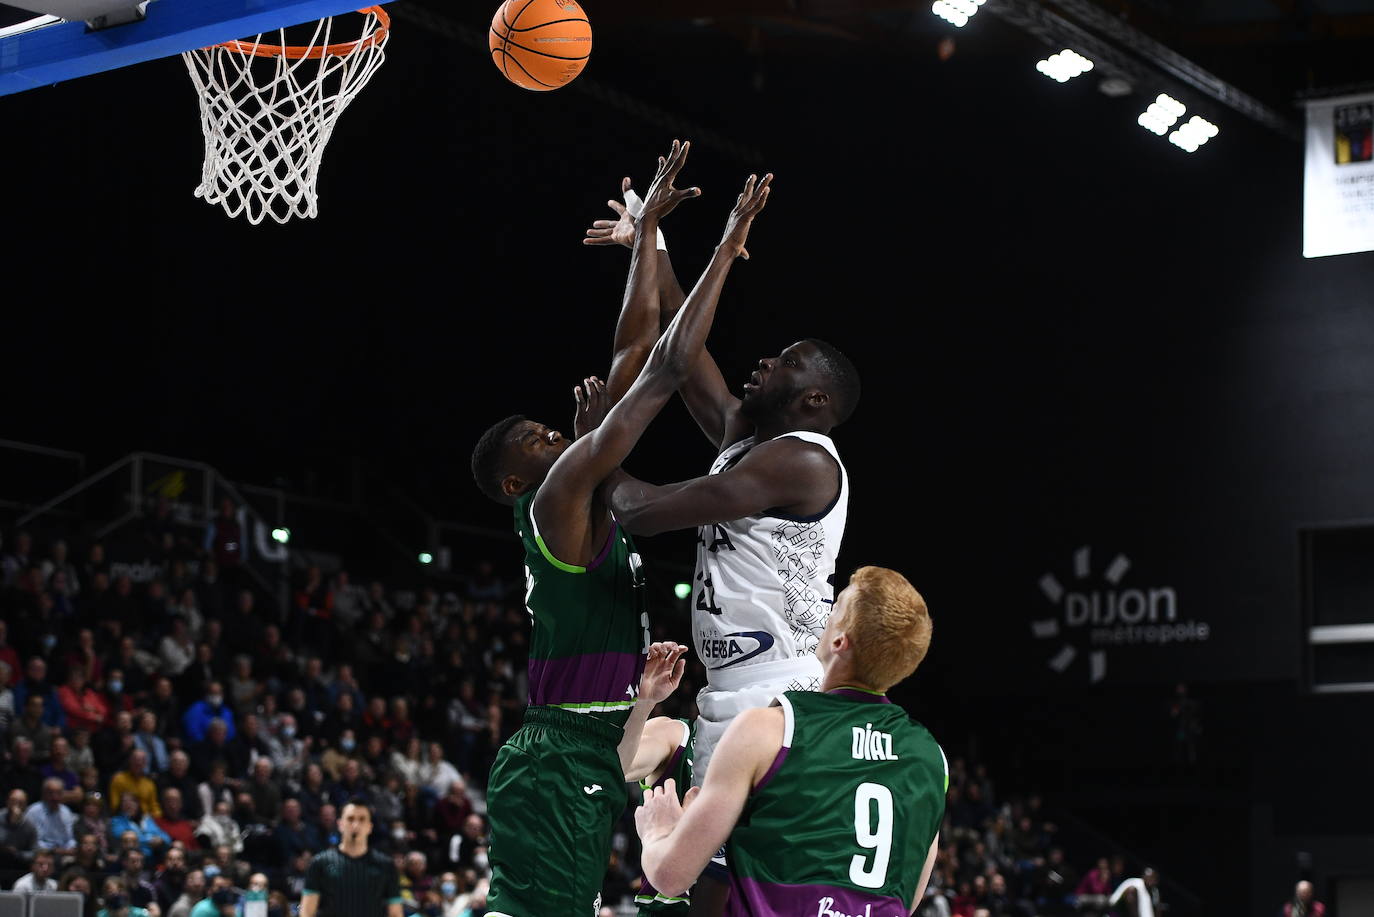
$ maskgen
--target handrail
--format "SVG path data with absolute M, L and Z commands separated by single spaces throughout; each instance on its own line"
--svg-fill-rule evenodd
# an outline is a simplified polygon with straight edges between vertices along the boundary
M 86 457 L 81 453 L 17 441 L 5 439 L 0 439 L 0 448 L 6 448 L 18 451 L 25 451 L 57 458 L 74 460 L 84 468 Z
M 84 479 L 66 490 L 56 497 L 30 511 L 16 521 L 16 527 L 21 527 L 41 515 L 49 511 L 66 500 L 108 476 L 125 465 L 135 461 L 137 454 L 130 454 L 112 464 L 96 474 Z

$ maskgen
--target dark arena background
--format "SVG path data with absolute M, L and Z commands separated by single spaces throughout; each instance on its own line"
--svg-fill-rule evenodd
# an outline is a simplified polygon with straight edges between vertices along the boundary
M 673 137 L 694 141 L 681 183 L 704 189 L 663 223 L 684 287 L 702 270 L 744 177 L 772 170 L 775 190 L 727 284 L 710 344 L 732 386 L 791 341 L 820 336 L 850 354 L 863 375 L 863 402 L 835 437 L 853 480 L 839 582 L 864 563 L 896 567 L 926 596 L 936 628 L 928 660 L 894 696 L 940 740 L 955 767 L 941 858 L 922 915 L 1108 913 L 1080 882 L 1105 858 L 1112 882 L 1155 869 L 1167 915 L 1277 915 L 1306 879 L 1330 916 L 1374 915 L 1374 338 L 1374 255 L 1303 259 L 1303 99 L 1367 90 L 1374 79 L 1374 5 L 1347 0 L 990 0 L 960 29 L 918 4 L 873 0 L 586 0 L 596 44 L 584 74 L 559 92 L 529 93 L 508 83 L 488 60 L 485 4 L 396 2 L 386 64 L 341 118 L 323 160 L 318 219 L 252 227 L 193 197 L 203 152 L 194 89 L 173 57 L 2 98 L 6 273 L 0 333 L 0 504 L 9 695 L 21 700 L 37 656 L 54 688 L 83 668 L 100 702 L 62 731 L 85 766 L 68 803 L 103 833 L 100 871 L 130 871 L 107 806 L 134 739 L 120 712 L 150 710 L 163 753 L 189 752 L 186 805 L 201 846 L 190 857 L 248 887 L 249 873 L 268 874 L 273 917 L 297 904 L 303 865 L 334 831 L 320 807 L 363 787 L 380 809 L 373 845 L 398 855 L 406 914 L 484 914 L 484 785 L 493 752 L 520 725 L 528 618 L 510 512 L 481 498 L 468 470 L 474 440 L 496 419 L 518 411 L 570 432 L 573 383 L 606 369 L 628 254 L 579 242 L 628 174 L 642 193 Z M 713 453 L 676 400 L 657 420 L 626 468 L 656 483 L 704 474 Z M 659 637 L 686 641 L 693 533 L 644 538 Z M 227 744 L 231 829 L 198 811 L 220 797 L 210 763 L 222 753 L 191 736 L 183 716 L 214 680 L 222 684 L 240 736 Z M 1071 44 L 1053 29 L 1069 21 L 1132 62 L 1113 97 L 1105 65 L 1061 84 L 1036 72 L 1036 61 Z M 1190 154 L 1136 124 L 1155 94 L 1182 85 L 1187 104 L 1220 130 Z M 33 730 L 18 702 L 5 715 L 4 789 L 33 791 L 54 739 L 17 751 Z M 212 580 L 206 527 L 230 500 L 249 560 Z M 639 843 L 627 815 L 606 877 L 607 906 L 632 898 Z M 1244 92 L 1249 111 L 1195 89 L 1164 51 Z M 0 839 L 0 887 L 31 871 L 23 850 Z M 165 647 L 175 614 L 195 623 L 191 663 Z M 458 786 L 409 753 L 415 737 L 463 774 Z M 695 654 L 669 711 L 687 712 L 704 675 Z M 282 798 L 301 798 L 309 830 L 280 826 Z M 156 843 L 142 876 L 171 905 Z M 301 758 L 280 729 L 288 709 L 311 744 Z M 251 763 L 262 755 L 278 765 L 262 786 Z

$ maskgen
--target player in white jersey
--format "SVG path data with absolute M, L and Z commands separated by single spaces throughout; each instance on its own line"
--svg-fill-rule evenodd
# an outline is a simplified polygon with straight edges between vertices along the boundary
M 710 354 L 704 350 L 681 392 L 695 420 L 719 453 L 707 476 L 657 487 L 619 472 L 603 486 L 603 494 L 621 525 L 635 535 L 698 527 L 697 567 L 692 599 L 694 644 L 708 671 L 708 684 L 699 695 L 694 770 L 696 782 L 704 778 L 714 746 L 735 716 L 746 709 L 764 706 L 785 690 L 817 690 L 822 670 L 813 653 L 833 605 L 835 563 L 847 518 L 848 477 L 828 432 L 851 415 L 859 399 L 859 378 L 853 364 L 832 345 L 811 338 L 788 346 L 779 356 L 763 358 L 736 398 Z M 659 249 L 660 321 L 669 322 L 683 300 L 665 250 Z M 616 204 L 621 220 L 594 223 L 588 241 L 611 243 L 633 233 L 633 215 Z M 724 905 L 718 892 L 694 895 L 693 914 Z

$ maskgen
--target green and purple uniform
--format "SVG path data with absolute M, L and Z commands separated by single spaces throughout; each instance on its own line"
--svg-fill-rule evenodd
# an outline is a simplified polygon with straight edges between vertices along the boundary
M 640 560 L 628 535 L 615 524 L 599 557 L 584 568 L 556 560 L 541 538 L 531 512 L 535 491 L 521 496 L 515 507 L 515 527 L 525 548 L 527 606 L 532 622 L 528 676 L 530 698 L 523 725 L 499 751 L 489 778 L 490 859 L 492 870 L 487 912 L 495 917 L 591 917 L 599 906 L 600 891 L 609 861 L 612 829 L 628 800 L 617 748 L 636 698 L 648 645 L 648 621 L 644 606 Z
M 651 785 L 641 781 L 641 789 L 657 788 L 665 785 L 668 779 L 674 779 L 678 797 L 680 802 L 692 785 L 693 775 L 692 747 L 696 722 L 678 718 L 682 730 L 678 745 L 661 771 L 656 781 Z M 667 897 L 658 893 L 645 877 L 641 875 L 641 888 L 634 898 L 640 915 L 674 915 L 680 917 L 687 914 L 690 904 L 689 892 L 677 897 Z
M 827 693 L 789 691 L 777 698 L 786 720 L 783 743 L 769 771 L 751 793 L 726 846 L 732 887 L 726 914 L 730 917 L 794 917 L 798 915 L 882 917 L 908 917 L 928 851 L 942 822 L 949 771 L 942 751 L 926 729 L 883 696 L 844 687 Z

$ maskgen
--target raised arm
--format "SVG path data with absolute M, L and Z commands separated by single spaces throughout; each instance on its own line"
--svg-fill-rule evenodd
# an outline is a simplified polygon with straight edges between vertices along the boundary
M 693 884 L 713 855 L 728 838 L 752 790 L 771 765 L 781 746 L 785 724 L 782 711 L 776 707 L 747 709 L 736 718 L 718 744 L 702 788 L 689 791 L 680 806 L 672 779 L 661 788 L 645 791 L 644 805 L 636 811 L 636 824 L 643 846 L 641 865 L 647 878 L 661 894 L 672 896 L 680 894 Z
M 652 772 L 652 767 L 647 767 L 647 760 L 661 761 L 666 756 L 660 749 L 662 726 L 648 729 L 646 723 L 655 706 L 667 698 L 677 687 L 685 670 L 684 655 L 689 647 L 671 642 L 651 643 L 639 687 L 639 694 L 617 749 L 626 781 L 637 780 Z
M 651 350 L 646 365 L 623 399 L 611 409 L 602 423 L 567 449 L 554 465 L 535 499 L 534 512 L 556 556 L 560 546 L 585 544 L 592 499 L 598 487 L 628 455 L 653 418 L 687 376 L 709 332 L 723 285 L 735 258 L 747 238 L 748 228 L 769 197 L 768 178 L 759 183 L 752 175 L 728 219 L 725 236 L 685 304 Z M 636 252 L 632 271 L 655 271 L 653 260 L 639 257 L 644 248 L 652 252 L 656 207 L 672 190 L 664 165 L 646 197 L 646 216 L 637 227 Z
M 824 511 L 837 498 L 840 486 L 839 465 L 823 447 L 796 438 L 786 437 L 766 442 L 750 450 L 743 460 L 724 472 L 674 484 L 652 485 L 619 471 L 606 484 L 602 493 L 622 527 L 635 535 L 648 535 L 745 517 L 771 511 L 792 516 L 811 516 Z
M 598 221 L 594 225 L 602 234 L 594 237 L 591 230 L 585 242 L 595 244 L 627 241 L 633 252 L 631 268 L 614 338 L 611 369 L 607 381 L 607 393 L 611 406 L 620 400 L 640 373 L 654 344 L 669 323 L 660 317 L 661 282 L 657 282 L 655 271 L 635 270 L 639 259 L 648 259 L 658 266 L 656 239 L 658 222 L 682 201 L 700 194 L 700 188 L 676 189 L 671 186 L 686 161 L 691 143 L 674 140 L 668 157 L 659 157 L 659 168 L 667 182 L 651 213 L 642 213 L 637 222 L 624 205 L 612 200 L 606 203 L 622 217 L 618 222 Z M 653 228 L 642 247 L 638 243 L 637 225 L 646 219 L 653 221 Z M 626 177 L 622 182 L 622 193 L 630 193 L 630 180 Z M 680 296 L 675 305 L 674 314 L 681 301 Z

